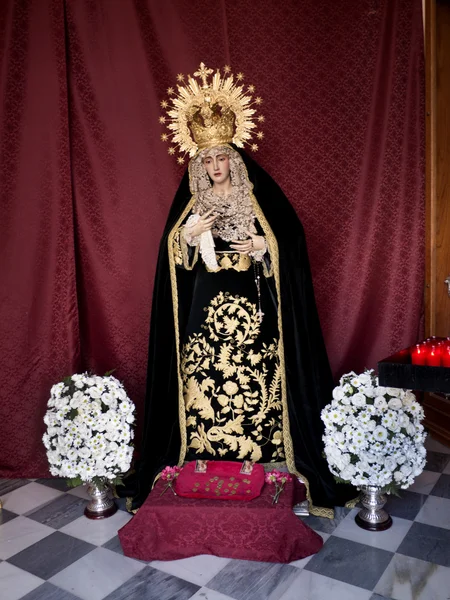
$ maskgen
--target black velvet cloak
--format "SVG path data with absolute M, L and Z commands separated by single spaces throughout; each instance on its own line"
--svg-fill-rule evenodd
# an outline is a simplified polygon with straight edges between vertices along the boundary
M 288 411 L 296 470 L 308 479 L 310 496 L 316 514 L 331 514 L 318 508 L 330 508 L 344 503 L 352 497 L 352 487 L 336 484 L 328 469 L 323 453 L 321 409 L 332 400 L 333 382 L 316 307 L 303 227 L 295 211 L 277 184 L 258 164 L 241 150 L 233 147 L 243 158 L 257 201 L 277 240 L 279 253 L 279 276 L 281 295 L 282 331 Z M 161 242 L 154 285 L 150 335 L 148 371 L 143 438 L 135 474 L 126 481 L 125 487 L 117 490 L 122 495 L 133 496 L 131 509 L 137 509 L 148 495 L 156 475 L 164 466 L 177 464 L 180 456 L 179 393 L 173 305 L 168 250 L 168 237 L 191 198 L 188 172 L 186 172 L 174 199 Z M 177 269 L 180 338 L 191 303 L 193 280 L 192 271 Z

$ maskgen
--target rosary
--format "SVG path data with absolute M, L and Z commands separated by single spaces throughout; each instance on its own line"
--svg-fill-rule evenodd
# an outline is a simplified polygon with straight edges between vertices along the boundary
M 261 303 L 260 280 L 260 267 L 259 262 L 255 261 L 251 261 L 253 262 L 254 277 L 257 291 L 258 301 L 258 308 L 257 315 L 259 318 L 259 322 L 262 323 L 263 318 L 264 314 L 262 311 L 261 307 Z

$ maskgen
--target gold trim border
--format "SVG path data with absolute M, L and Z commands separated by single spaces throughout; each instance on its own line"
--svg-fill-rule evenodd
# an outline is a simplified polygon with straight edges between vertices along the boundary
M 175 260 L 173 249 L 174 237 L 181 224 L 195 203 L 195 196 L 192 196 L 186 207 L 177 221 L 169 234 L 167 245 L 172 296 L 174 321 L 176 348 L 177 370 L 179 402 L 179 423 L 181 442 L 180 453 L 178 463 L 178 467 L 182 467 L 186 453 L 187 445 L 186 418 L 183 390 L 183 386 L 180 368 L 180 345 L 178 315 L 178 295 Z

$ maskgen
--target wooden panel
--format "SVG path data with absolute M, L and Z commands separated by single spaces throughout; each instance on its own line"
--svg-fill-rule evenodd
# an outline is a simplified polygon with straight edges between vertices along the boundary
M 426 85 L 426 226 L 425 249 L 425 333 L 427 337 L 435 334 L 436 320 L 436 4 L 435 0 L 426 0 L 425 5 L 425 63 Z
M 439 0 L 436 4 L 436 148 L 436 281 L 436 335 L 450 336 L 450 298 L 447 287 L 444 282 L 446 278 L 450 276 L 450 0 Z
M 450 300 L 444 280 L 450 275 L 450 0 L 426 0 L 425 21 L 426 93 L 426 277 L 425 300 L 425 327 L 426 335 L 450 336 Z M 424 394 L 423 403 L 426 417 L 424 424 L 433 436 L 450 447 L 450 398 L 441 394 Z
M 425 394 L 424 397 L 423 405 L 426 417 L 425 418 L 424 425 L 433 437 L 442 443 L 450 447 L 450 399 L 440 395 L 430 393 L 432 394 Z

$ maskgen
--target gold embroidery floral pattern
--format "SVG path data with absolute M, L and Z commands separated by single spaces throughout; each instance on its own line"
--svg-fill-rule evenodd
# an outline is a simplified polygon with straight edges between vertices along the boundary
M 284 458 L 282 427 L 281 370 L 278 353 L 278 342 L 275 338 L 272 343 L 257 343 L 261 325 L 258 318 L 256 305 L 244 297 L 220 292 L 205 309 L 206 317 L 202 326 L 204 333 L 193 334 L 183 346 L 181 362 L 188 440 L 188 448 L 198 454 L 203 454 L 237 460 L 247 459 L 268 462 Z

